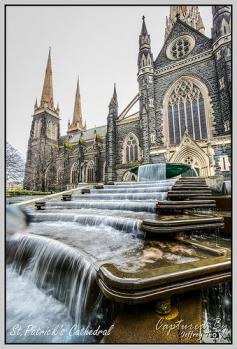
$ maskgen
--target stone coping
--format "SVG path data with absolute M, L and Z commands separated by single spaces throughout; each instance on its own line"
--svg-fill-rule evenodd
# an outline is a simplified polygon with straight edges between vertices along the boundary
M 135 272 L 128 272 L 120 270 L 115 264 L 105 264 L 100 267 L 98 271 L 98 283 L 104 295 L 108 298 L 114 301 L 131 304 L 142 303 L 151 301 L 174 294 L 185 292 L 190 289 L 197 289 L 225 282 L 231 279 L 231 259 L 230 250 L 225 248 L 220 248 L 208 246 L 204 243 L 194 242 L 191 240 L 178 237 L 176 240 L 195 247 L 204 250 L 210 254 L 210 258 L 182 264 L 156 268 L 147 271 Z
M 72 194 L 82 189 L 84 189 L 90 187 L 94 187 L 91 185 L 87 185 L 84 184 L 80 185 L 76 188 L 71 189 L 64 191 L 48 195 L 43 196 L 39 198 L 29 200 L 21 202 L 12 205 L 14 205 L 20 207 L 28 207 L 34 206 L 35 202 L 44 201 L 49 201 L 52 199 L 62 198 L 60 197 L 63 195 L 68 194 Z

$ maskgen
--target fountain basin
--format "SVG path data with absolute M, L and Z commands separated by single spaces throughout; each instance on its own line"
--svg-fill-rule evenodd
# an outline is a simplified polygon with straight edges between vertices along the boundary
M 129 304 L 135 304 L 153 301 L 162 298 L 196 289 L 200 289 L 204 287 L 208 287 L 231 280 L 231 258 L 229 249 L 212 248 L 202 243 L 194 243 L 193 241 L 181 238 L 177 238 L 174 240 L 190 245 L 207 253 L 208 258 L 179 265 L 164 266 L 146 271 L 136 272 L 137 273 L 122 270 L 114 264 L 105 264 L 100 267 L 97 274 L 98 283 L 104 295 L 112 301 Z

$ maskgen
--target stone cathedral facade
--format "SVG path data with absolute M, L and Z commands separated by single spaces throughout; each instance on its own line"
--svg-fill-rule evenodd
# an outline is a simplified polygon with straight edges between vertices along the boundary
M 212 6 L 213 21 L 211 38 L 205 37 L 205 28 L 197 6 L 170 6 L 170 15 L 166 19 L 165 37 L 163 46 L 157 57 L 153 57 L 151 39 L 143 16 L 139 39 L 138 70 L 138 89 L 133 99 L 122 112 L 118 112 L 118 98 L 115 87 L 109 106 L 107 125 L 88 130 L 83 120 L 80 97 L 79 82 L 77 82 L 73 117 L 69 123 L 66 135 L 60 134 L 60 108 L 54 104 L 51 59 L 51 54 L 49 54 L 41 100 L 35 103 L 28 147 L 24 187 L 36 190 L 61 190 L 75 186 L 81 182 L 90 182 L 132 180 L 129 169 L 139 164 L 163 162 L 184 163 L 193 164 L 200 176 L 220 176 L 229 177 L 231 173 L 231 123 L 232 119 L 231 44 L 231 5 Z M 131 113 L 131 109 L 137 104 L 137 113 Z

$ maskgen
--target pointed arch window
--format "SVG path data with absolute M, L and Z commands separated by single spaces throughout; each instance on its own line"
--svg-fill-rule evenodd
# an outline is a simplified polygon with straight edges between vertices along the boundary
M 207 139 L 207 127 L 205 107 L 205 103 L 204 98 L 201 91 L 197 85 L 190 81 L 186 80 L 182 80 L 174 89 L 171 93 L 169 98 L 167 115 L 168 119 L 169 136 L 169 140 L 170 144 L 179 144 L 182 136 L 186 128 L 194 140 Z
M 41 120 L 37 120 L 34 125 L 34 138 L 39 138 L 41 133 L 42 122 Z
M 126 138 L 124 142 L 124 163 L 128 163 L 133 161 L 137 161 L 139 157 L 139 146 L 137 137 L 133 134 L 129 134 Z
M 59 167 L 57 173 L 57 183 L 60 185 L 62 185 L 63 181 L 64 170 L 63 167 Z
M 87 182 L 94 182 L 95 180 L 94 162 L 92 160 L 88 163 L 87 168 Z
M 78 184 L 78 163 L 76 162 L 72 165 L 71 172 L 71 184 Z

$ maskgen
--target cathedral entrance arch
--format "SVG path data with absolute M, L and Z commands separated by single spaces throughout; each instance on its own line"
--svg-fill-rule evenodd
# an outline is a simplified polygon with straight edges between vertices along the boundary
M 130 172 L 131 171 L 127 171 L 123 174 L 122 181 L 135 181 L 137 180 L 136 175 Z
M 181 142 L 172 156 L 169 161 L 169 162 L 174 163 L 184 163 L 192 165 L 195 170 L 196 170 L 198 175 L 203 176 L 208 176 L 212 175 L 213 170 L 211 166 L 210 165 L 210 161 L 208 156 L 204 151 L 203 149 L 198 146 L 196 142 L 192 140 L 187 131 L 185 131 L 185 133 Z

